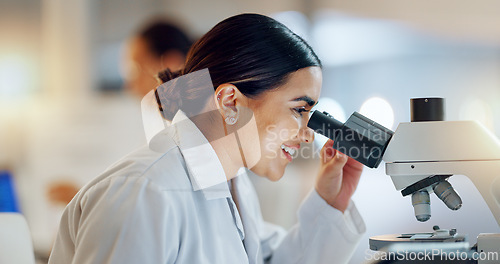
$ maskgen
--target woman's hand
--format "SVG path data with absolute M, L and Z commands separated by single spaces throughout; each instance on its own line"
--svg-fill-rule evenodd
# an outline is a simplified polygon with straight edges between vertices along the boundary
M 359 181 L 363 167 L 362 164 L 344 154 L 332 148 L 334 142 L 332 140 L 328 140 L 322 149 L 320 154 L 321 160 L 321 167 L 317 178 L 315 187 L 317 192 L 328 204 L 342 212 L 346 210 L 350 200 L 355 191 Z

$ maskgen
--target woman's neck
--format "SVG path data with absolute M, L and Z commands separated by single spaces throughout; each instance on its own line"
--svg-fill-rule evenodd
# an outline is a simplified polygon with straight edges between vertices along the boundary
M 228 128 L 218 110 L 213 110 L 200 115 L 197 115 L 190 118 L 194 124 L 198 127 L 211 145 L 215 152 L 224 170 L 227 180 L 234 178 L 240 168 L 245 166 L 238 142 L 237 134 L 232 129 Z

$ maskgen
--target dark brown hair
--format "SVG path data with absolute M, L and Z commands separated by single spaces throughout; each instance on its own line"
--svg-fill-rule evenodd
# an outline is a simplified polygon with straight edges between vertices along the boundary
M 278 87 L 286 82 L 288 75 L 300 69 L 312 66 L 321 66 L 321 62 L 310 46 L 299 36 L 294 33 L 283 24 L 267 16 L 256 14 L 241 14 L 226 19 L 215 26 L 192 46 L 188 53 L 184 69 L 178 72 L 172 72 L 168 70 L 160 72 L 158 76 L 163 84 L 177 77 L 197 71 L 208 68 L 214 88 L 225 83 L 230 83 L 234 85 L 247 97 L 254 98 L 264 92 Z M 178 85 L 172 85 L 164 91 L 158 91 L 157 96 L 168 109 L 163 109 L 163 114 L 166 119 L 171 119 L 178 109 L 185 111 L 184 106 L 186 101 L 199 99 L 195 88 L 184 89 Z M 192 112 L 200 111 L 204 104 L 195 109 L 188 108 Z
M 185 57 L 191 45 L 191 42 L 188 36 L 177 26 L 166 21 L 160 20 L 156 20 L 146 25 L 138 31 L 137 35 L 146 42 L 148 46 L 150 51 L 158 57 L 164 54 L 169 51 L 175 50 L 181 52 Z

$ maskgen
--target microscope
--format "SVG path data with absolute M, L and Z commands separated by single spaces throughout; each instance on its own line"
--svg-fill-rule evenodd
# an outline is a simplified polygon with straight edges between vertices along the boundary
M 411 122 L 400 123 L 395 132 L 388 129 L 356 112 L 343 124 L 325 112 L 314 111 L 307 126 L 334 140 L 334 148 L 371 168 L 376 168 L 383 159 L 385 163 L 386 174 L 390 176 L 395 187 L 404 196 L 410 195 L 416 219 L 423 222 L 431 218 L 430 196 L 433 192 L 452 210 L 459 210 L 463 202 L 447 179 L 453 175 L 465 175 L 470 179 L 482 196 L 500 227 L 500 140 L 477 121 L 444 121 L 444 98 L 416 98 L 411 100 Z M 379 236 L 370 238 L 370 249 L 375 250 L 397 250 L 402 244 L 414 249 L 425 248 L 427 243 L 435 247 L 437 242 L 446 242 L 470 254 L 473 251 L 481 253 L 492 252 L 500 256 L 500 234 L 480 234 L 477 239 L 477 244 L 471 249 L 463 236 L 458 235 L 455 230 L 443 230 L 436 226 L 434 232 L 424 233 Z M 481 260 L 472 263 L 500 263 L 500 259 L 492 260 Z

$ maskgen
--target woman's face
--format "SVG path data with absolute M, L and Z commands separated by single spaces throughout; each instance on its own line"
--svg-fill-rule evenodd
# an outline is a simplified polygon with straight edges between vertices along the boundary
M 295 157 L 299 155 L 300 142 L 312 142 L 313 138 L 313 131 L 307 127 L 310 109 L 315 105 L 319 98 L 322 82 L 322 75 L 320 67 L 308 67 L 299 70 L 291 74 L 287 82 L 283 85 L 276 89 L 262 93 L 257 98 L 249 100 L 248 107 L 253 111 L 257 127 L 260 145 L 261 155 L 255 166 L 251 167 L 252 171 L 273 181 L 277 181 L 283 176 L 286 165 Z

